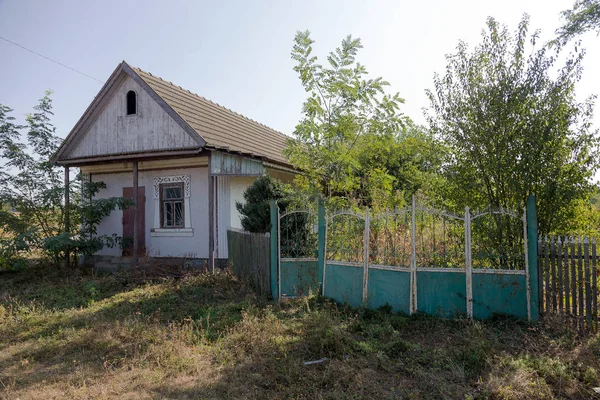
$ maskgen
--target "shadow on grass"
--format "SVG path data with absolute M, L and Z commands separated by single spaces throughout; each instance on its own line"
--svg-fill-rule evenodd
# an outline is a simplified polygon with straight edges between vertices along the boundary
M 78 283 L 83 288 L 92 280 L 106 294 L 79 307 L 60 306 L 72 297 L 63 291 L 66 301 L 35 293 L 71 284 L 47 278 L 33 281 L 22 280 L 10 289 L 2 284 L 3 292 L 24 303 L 42 298 L 45 305 L 57 304 L 53 313 L 31 311 L 20 320 L 0 324 L 0 343 L 6 353 L 0 359 L 0 380 L 18 392 L 45 385 L 50 380 L 68 387 L 78 375 L 84 374 L 88 386 L 102 385 L 107 374 L 133 370 L 154 371 L 160 378 L 137 379 L 138 390 L 159 398 L 443 398 L 485 397 L 496 394 L 496 388 L 486 384 L 491 373 L 515 374 L 515 367 L 530 370 L 550 387 L 550 393 L 574 398 L 589 394 L 584 386 L 598 378 L 580 368 L 564 374 L 564 366 L 591 365 L 600 368 L 592 357 L 600 346 L 569 354 L 570 359 L 559 365 L 553 360 L 563 355 L 565 348 L 576 349 L 582 341 L 565 333 L 531 326 L 519 321 L 503 319 L 486 322 L 474 322 L 462 319 L 446 320 L 420 315 L 410 317 L 385 310 L 373 311 L 349 308 L 321 298 L 298 299 L 276 304 L 254 295 L 247 286 L 227 274 L 216 275 L 203 275 L 136 283 L 126 277 L 82 277 Z M 568 378 L 574 386 L 570 392 L 556 390 Z M 324 359 L 328 360 L 312 365 L 304 365 L 305 361 Z M 496 367 L 504 359 L 509 367 Z M 189 377 L 184 385 L 177 380 L 182 377 Z M 209 368 L 211 377 L 202 375 Z
M 0 272 L 0 302 L 24 305 L 32 304 L 47 311 L 59 311 L 84 307 L 128 289 L 132 284 L 127 278 L 127 274 L 121 274 L 110 276 L 100 276 L 93 274 L 91 268 L 59 269 L 46 266 L 38 266 L 18 272 Z

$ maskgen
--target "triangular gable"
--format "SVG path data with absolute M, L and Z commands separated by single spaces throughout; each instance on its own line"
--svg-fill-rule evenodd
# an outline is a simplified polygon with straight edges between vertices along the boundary
M 201 150 L 207 142 L 185 121 L 130 67 L 123 61 L 117 68 L 65 140 L 56 155 L 55 160 L 59 164 L 77 160 L 87 160 L 131 154 L 137 154 L 141 157 L 169 151 L 173 152 L 182 151 Z M 126 95 L 131 89 L 136 93 L 137 103 L 137 115 L 126 115 Z

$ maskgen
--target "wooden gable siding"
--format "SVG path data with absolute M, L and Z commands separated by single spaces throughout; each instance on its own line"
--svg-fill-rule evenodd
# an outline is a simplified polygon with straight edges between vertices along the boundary
M 74 159 L 132 153 L 169 150 L 194 149 L 199 147 L 198 143 L 139 85 L 131 77 L 127 77 L 119 86 L 108 103 L 78 142 L 67 155 L 63 156 L 64 159 Z M 135 91 L 137 98 L 137 115 L 126 115 L 126 93 L 131 90 Z
M 224 175 L 247 176 L 258 176 L 263 175 L 265 171 L 262 161 L 258 160 L 249 159 L 245 157 L 223 153 L 216 151 L 212 151 L 211 162 L 211 175 Z

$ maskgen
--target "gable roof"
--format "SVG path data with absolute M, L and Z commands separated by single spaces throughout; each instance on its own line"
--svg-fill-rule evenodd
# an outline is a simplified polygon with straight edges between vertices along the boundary
M 123 73 L 128 75 L 141 85 L 184 130 L 195 137 L 201 148 L 213 149 L 261 158 L 280 164 L 290 165 L 283 153 L 289 137 L 275 130 L 206 99 L 138 68 L 131 67 L 124 60 L 117 68 L 64 141 L 55 158 L 58 163 L 67 159 L 67 149 L 76 142 L 78 134 L 93 118 L 92 113 L 105 101 Z
M 262 124 L 241 115 L 182 88 L 137 68 L 132 69 L 180 116 L 206 141 L 206 147 L 210 147 L 262 157 L 279 162 L 288 163 L 282 152 L 286 148 L 289 137 Z

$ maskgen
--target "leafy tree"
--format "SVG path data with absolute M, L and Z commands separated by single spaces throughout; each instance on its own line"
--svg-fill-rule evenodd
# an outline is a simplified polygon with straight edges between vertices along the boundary
M 556 32 L 557 36 L 556 43 L 563 45 L 575 37 L 588 31 L 596 31 L 600 35 L 600 0 L 576 0 L 573 5 L 573 9 L 565 10 L 561 14 L 564 23 Z
M 115 233 L 111 235 L 97 235 L 97 225 L 115 209 L 123 210 L 134 204 L 132 200 L 120 197 L 102 198 L 94 198 L 101 189 L 106 189 L 106 184 L 102 182 L 85 182 L 81 187 L 81 199 L 75 203 L 71 210 L 81 222 L 75 233 L 65 232 L 46 238 L 43 243 L 43 249 L 52 256 L 57 265 L 69 258 L 74 261 L 77 255 L 92 255 L 106 247 L 124 246 L 124 239 Z
M 260 233 L 270 232 L 270 203 L 273 199 L 279 201 L 280 210 L 284 212 L 288 202 L 284 200 L 289 192 L 288 188 L 281 182 L 267 175 L 264 175 L 257 178 L 245 191 L 243 195 L 245 203 L 236 202 L 236 208 L 241 215 L 241 222 L 243 229 L 249 232 Z
M 0 154 L 6 161 L 0 175 L 0 201 L 11 206 L 18 214 L 21 221 L 28 227 L 35 227 L 39 230 L 42 237 L 48 237 L 59 233 L 62 229 L 64 220 L 63 215 L 64 210 L 62 201 L 64 194 L 62 175 L 61 171 L 50 163 L 50 157 L 60 144 L 60 140 L 55 134 L 55 127 L 49 122 L 52 115 L 50 93 L 46 92 L 44 96 L 34 108 L 35 112 L 26 116 L 27 126 L 15 125 L 13 117 L 8 115 L 12 110 L 5 106 L 1 106 L 0 117 Z M 21 140 L 21 130 L 26 130 L 25 143 Z
M 429 163 L 418 158 L 425 154 L 419 150 L 415 159 L 405 160 L 411 154 L 402 150 L 412 146 L 412 150 L 429 146 L 426 153 L 430 151 L 433 140 L 425 133 L 413 134 L 419 130 L 398 108 L 403 101 L 397 93 L 392 94 L 385 92 L 389 84 L 380 77 L 372 79 L 367 78 L 368 73 L 365 67 L 356 61 L 356 57 L 362 46 L 360 40 L 349 36 L 342 41 L 341 46 L 327 56 L 327 66 L 321 65 L 312 53 L 314 41 L 310 37 L 310 32 L 297 32 L 291 55 L 296 64 L 294 69 L 298 74 L 308 96 L 302 107 L 303 116 L 295 130 L 296 140 L 291 141 L 287 154 L 291 162 L 305 173 L 296 178 L 296 185 L 302 190 L 312 193 L 314 197 L 323 196 L 333 205 L 346 206 L 351 204 L 388 207 L 402 201 L 401 192 L 414 190 L 419 185 L 414 181 L 410 173 Z M 420 144 L 415 144 L 416 139 L 424 139 Z M 411 139 L 403 142 L 401 135 Z
M 120 198 L 91 199 L 103 187 L 104 183 L 88 183 L 81 185 L 79 176 L 70 183 L 70 197 L 73 201 L 70 207 L 70 232 L 65 231 L 64 179 L 62 169 L 54 165 L 51 159 L 56 152 L 61 142 L 50 120 L 52 114 L 52 103 L 49 90 L 44 96 L 34 108 L 34 112 L 26 116 L 26 125 L 18 125 L 10 114 L 12 109 L 0 104 L 0 156 L 5 162 L 0 173 L 0 203 L 6 206 L 0 212 L 0 229 L 2 233 L 0 247 L 0 268 L 23 264 L 23 255 L 38 250 L 45 251 L 57 263 L 63 262 L 67 255 L 84 254 L 91 254 L 106 245 L 115 245 L 119 243 L 119 237 L 96 237 L 95 225 L 117 207 L 121 208 L 129 206 L 130 202 Z
M 522 208 L 528 194 L 537 194 L 540 233 L 548 233 L 566 229 L 565 223 L 574 217 L 577 202 L 588 197 L 594 189 L 592 179 L 598 167 L 597 132 L 592 129 L 593 105 L 592 98 L 581 104 L 575 101 L 575 86 L 581 77 L 583 51 L 569 55 L 563 66 L 559 67 L 546 46 L 536 49 L 537 32 L 528 36 L 528 18 L 525 14 L 514 36 L 491 17 L 487 22 L 487 31 L 482 32 L 482 42 L 470 52 L 465 42 L 460 42 L 455 54 L 447 56 L 448 65 L 444 76 L 434 75 L 435 90 L 427 92 L 432 105 L 428 117 L 431 128 L 448 146 L 449 155 L 443 168 L 448 184 L 445 195 L 456 206 L 503 207 L 517 210 Z M 528 39 L 533 49 L 529 55 L 526 50 Z

